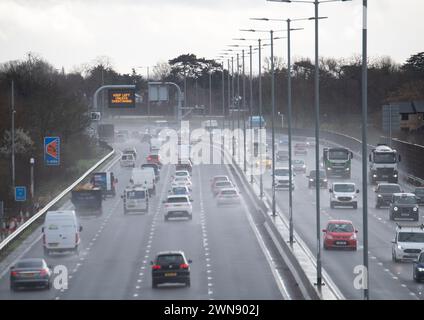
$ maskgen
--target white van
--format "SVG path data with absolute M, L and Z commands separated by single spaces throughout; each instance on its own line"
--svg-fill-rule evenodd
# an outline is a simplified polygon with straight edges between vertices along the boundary
M 121 167 L 135 167 L 136 161 L 134 155 L 131 153 L 126 153 L 121 155 L 120 163 Z
M 64 210 L 62 211 L 47 211 L 44 224 L 42 228 L 43 236 L 43 244 L 44 252 L 47 256 L 52 252 L 58 252 L 71 251 L 78 254 L 78 249 L 80 242 L 80 233 L 82 230 L 82 226 L 80 226 L 74 210 Z
M 155 176 L 154 169 L 152 168 L 148 168 L 138 169 L 138 168 L 132 170 L 132 175 L 130 181 L 131 185 L 141 185 L 145 187 L 149 192 L 149 196 L 153 194 L 154 196 L 155 192 L 155 181 L 156 177 Z
M 150 152 L 155 151 L 159 151 L 161 147 L 162 143 L 158 138 L 152 138 L 150 141 Z
M 123 201 L 124 210 L 124 214 L 127 214 L 129 212 L 148 212 L 149 205 L 148 194 L 148 190 L 144 186 L 140 185 L 133 185 L 135 186 L 127 187 L 124 191 L 124 193 L 122 197 Z

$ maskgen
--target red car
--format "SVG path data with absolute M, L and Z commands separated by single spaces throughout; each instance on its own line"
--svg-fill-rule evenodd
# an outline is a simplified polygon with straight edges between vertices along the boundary
M 159 156 L 158 154 L 152 154 L 148 155 L 146 159 L 147 163 L 150 163 L 158 165 L 161 169 L 162 165 L 162 162 L 161 164 Z
M 356 251 L 357 249 L 357 236 L 358 230 L 355 229 L 351 221 L 343 220 L 332 220 L 327 223 L 327 228 L 323 230 L 324 236 L 324 249 L 328 250 L 332 248 L 343 248 L 350 249 Z

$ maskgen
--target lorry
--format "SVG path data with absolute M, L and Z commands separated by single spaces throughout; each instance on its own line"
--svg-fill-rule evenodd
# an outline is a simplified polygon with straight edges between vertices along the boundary
M 397 151 L 388 146 L 384 144 L 378 144 L 378 146 L 372 150 L 369 156 L 369 179 L 372 184 L 375 184 L 380 181 L 392 183 L 398 183 L 398 164 L 401 160 L 401 156 L 397 152 Z
M 349 149 L 343 148 L 324 148 L 323 153 L 323 165 L 326 171 L 327 177 L 336 176 L 336 177 L 351 178 L 351 164 L 353 157 L 353 153 Z
M 91 183 L 87 183 L 76 186 L 71 192 L 71 201 L 74 206 L 77 213 L 82 214 L 102 215 L 102 204 L 103 196 L 101 188 L 96 186 Z
M 109 196 L 115 197 L 116 193 L 116 184 L 118 183 L 118 179 L 114 177 L 114 176 L 113 172 L 96 172 L 91 176 L 91 180 L 90 181 L 93 186 L 100 188 L 104 197 Z
M 115 132 L 114 125 L 112 124 L 99 124 L 98 127 L 98 135 L 100 140 L 103 140 L 109 142 L 114 142 Z

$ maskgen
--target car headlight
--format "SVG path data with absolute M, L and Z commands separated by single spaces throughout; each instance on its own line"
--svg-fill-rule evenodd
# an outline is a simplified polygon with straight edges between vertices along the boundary
M 372 177 L 377 178 L 377 175 L 375 174 L 372 175 L 374 176 Z
M 346 168 L 346 171 L 350 171 L 350 168 Z
M 382 195 L 380 194 L 379 193 L 378 198 L 382 198 Z
M 329 180 L 325 179 L 322 181 L 326 182 Z
M 313 179 L 309 179 L 310 183 L 311 182 L 315 181 Z
M 333 170 L 331 168 L 327 168 L 328 172 L 329 171 Z
M 394 207 L 393 210 L 397 212 L 398 211 L 398 207 Z
M 415 212 L 419 211 L 418 210 L 418 207 L 414 207 L 413 210 Z
M 397 178 L 399 176 L 396 174 L 394 174 L 393 177 Z
M 396 247 L 400 250 L 404 249 L 403 248 L 403 247 L 399 245 Z
M 351 240 L 355 240 L 356 238 L 356 234 L 354 234 L 348 239 Z
M 424 272 L 424 268 L 419 267 L 418 269 L 417 267 L 418 272 Z
M 306 168 L 306 165 L 303 165 L 302 168 Z
M 333 236 L 332 235 L 328 235 L 327 234 L 326 239 L 331 240 L 333 239 Z

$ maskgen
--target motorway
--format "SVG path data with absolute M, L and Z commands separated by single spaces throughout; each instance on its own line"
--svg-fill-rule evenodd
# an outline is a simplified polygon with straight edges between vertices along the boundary
M 424 284 L 417 284 L 412 277 L 412 263 L 394 263 L 391 256 L 392 244 L 395 234 L 396 223 L 389 220 L 387 208 L 375 209 L 376 197 L 374 193 L 374 186 L 369 185 L 368 193 L 369 237 L 369 265 L 370 299 L 392 299 L 396 300 L 409 299 L 424 299 Z M 342 208 L 331 209 L 329 202 L 329 191 L 321 188 L 321 230 L 325 229 L 327 221 L 333 219 L 350 219 L 359 231 L 358 238 L 358 251 L 343 251 L 321 250 L 323 267 L 347 299 L 362 299 L 362 291 L 354 288 L 354 267 L 362 264 L 363 259 L 362 208 L 362 172 L 361 159 L 356 154 L 352 163 L 352 180 L 360 191 L 358 199 L 358 209 Z M 315 189 L 308 189 L 308 179 L 305 174 L 297 174 L 295 178 L 295 190 L 293 194 L 293 211 L 294 229 L 307 245 L 312 253 L 316 256 L 316 202 Z M 276 191 L 277 204 L 288 220 L 288 191 Z M 309 148 L 307 156 L 303 157 L 307 165 L 307 173 L 315 168 L 315 148 Z M 264 183 L 265 191 L 271 196 L 271 178 L 269 170 L 264 176 Z M 421 206 L 421 217 L 420 223 L 424 221 L 424 210 Z M 344 181 L 340 179 L 329 179 L 329 186 L 332 181 Z M 406 191 L 411 189 L 399 182 Z M 293 159 L 300 158 L 303 156 L 295 156 L 293 151 Z M 277 162 L 276 167 L 285 165 Z
M 121 194 L 130 178 L 131 169 L 121 168 L 118 161 L 110 170 L 114 172 L 119 181 L 116 197 L 106 199 L 103 203 L 103 214 L 98 217 L 80 217 L 82 227 L 80 255 L 64 254 L 45 257 L 50 266 L 65 265 L 69 273 L 68 289 L 62 290 L 24 290 L 13 293 L 9 288 L 9 273 L 4 274 L 0 280 L 0 299 L 192 299 L 282 299 L 287 296 L 298 299 L 302 297 L 291 279 L 280 280 L 284 277 L 277 269 L 281 270 L 281 263 L 271 250 L 265 250 L 252 228 L 251 222 L 248 216 L 249 210 L 244 199 L 240 207 L 218 208 L 210 191 L 210 179 L 215 175 L 229 173 L 228 167 L 221 165 L 201 165 L 193 167 L 193 220 L 172 220 L 165 222 L 163 218 L 162 201 L 166 197 L 174 165 L 165 165 L 161 172 L 161 179 L 157 186 L 157 195 L 152 197 L 149 213 L 141 215 L 133 214 L 124 215 Z M 193 260 L 191 267 L 191 288 L 171 285 L 152 290 L 150 264 L 156 253 L 165 250 L 183 250 L 188 258 Z M 128 146 L 136 146 L 138 154 L 137 165 L 141 164 L 148 151 L 148 145 L 133 141 L 127 144 L 115 145 L 118 150 Z M 42 241 L 36 241 L 22 257 L 43 257 Z M 68 203 L 63 209 L 71 209 L 72 205 Z

